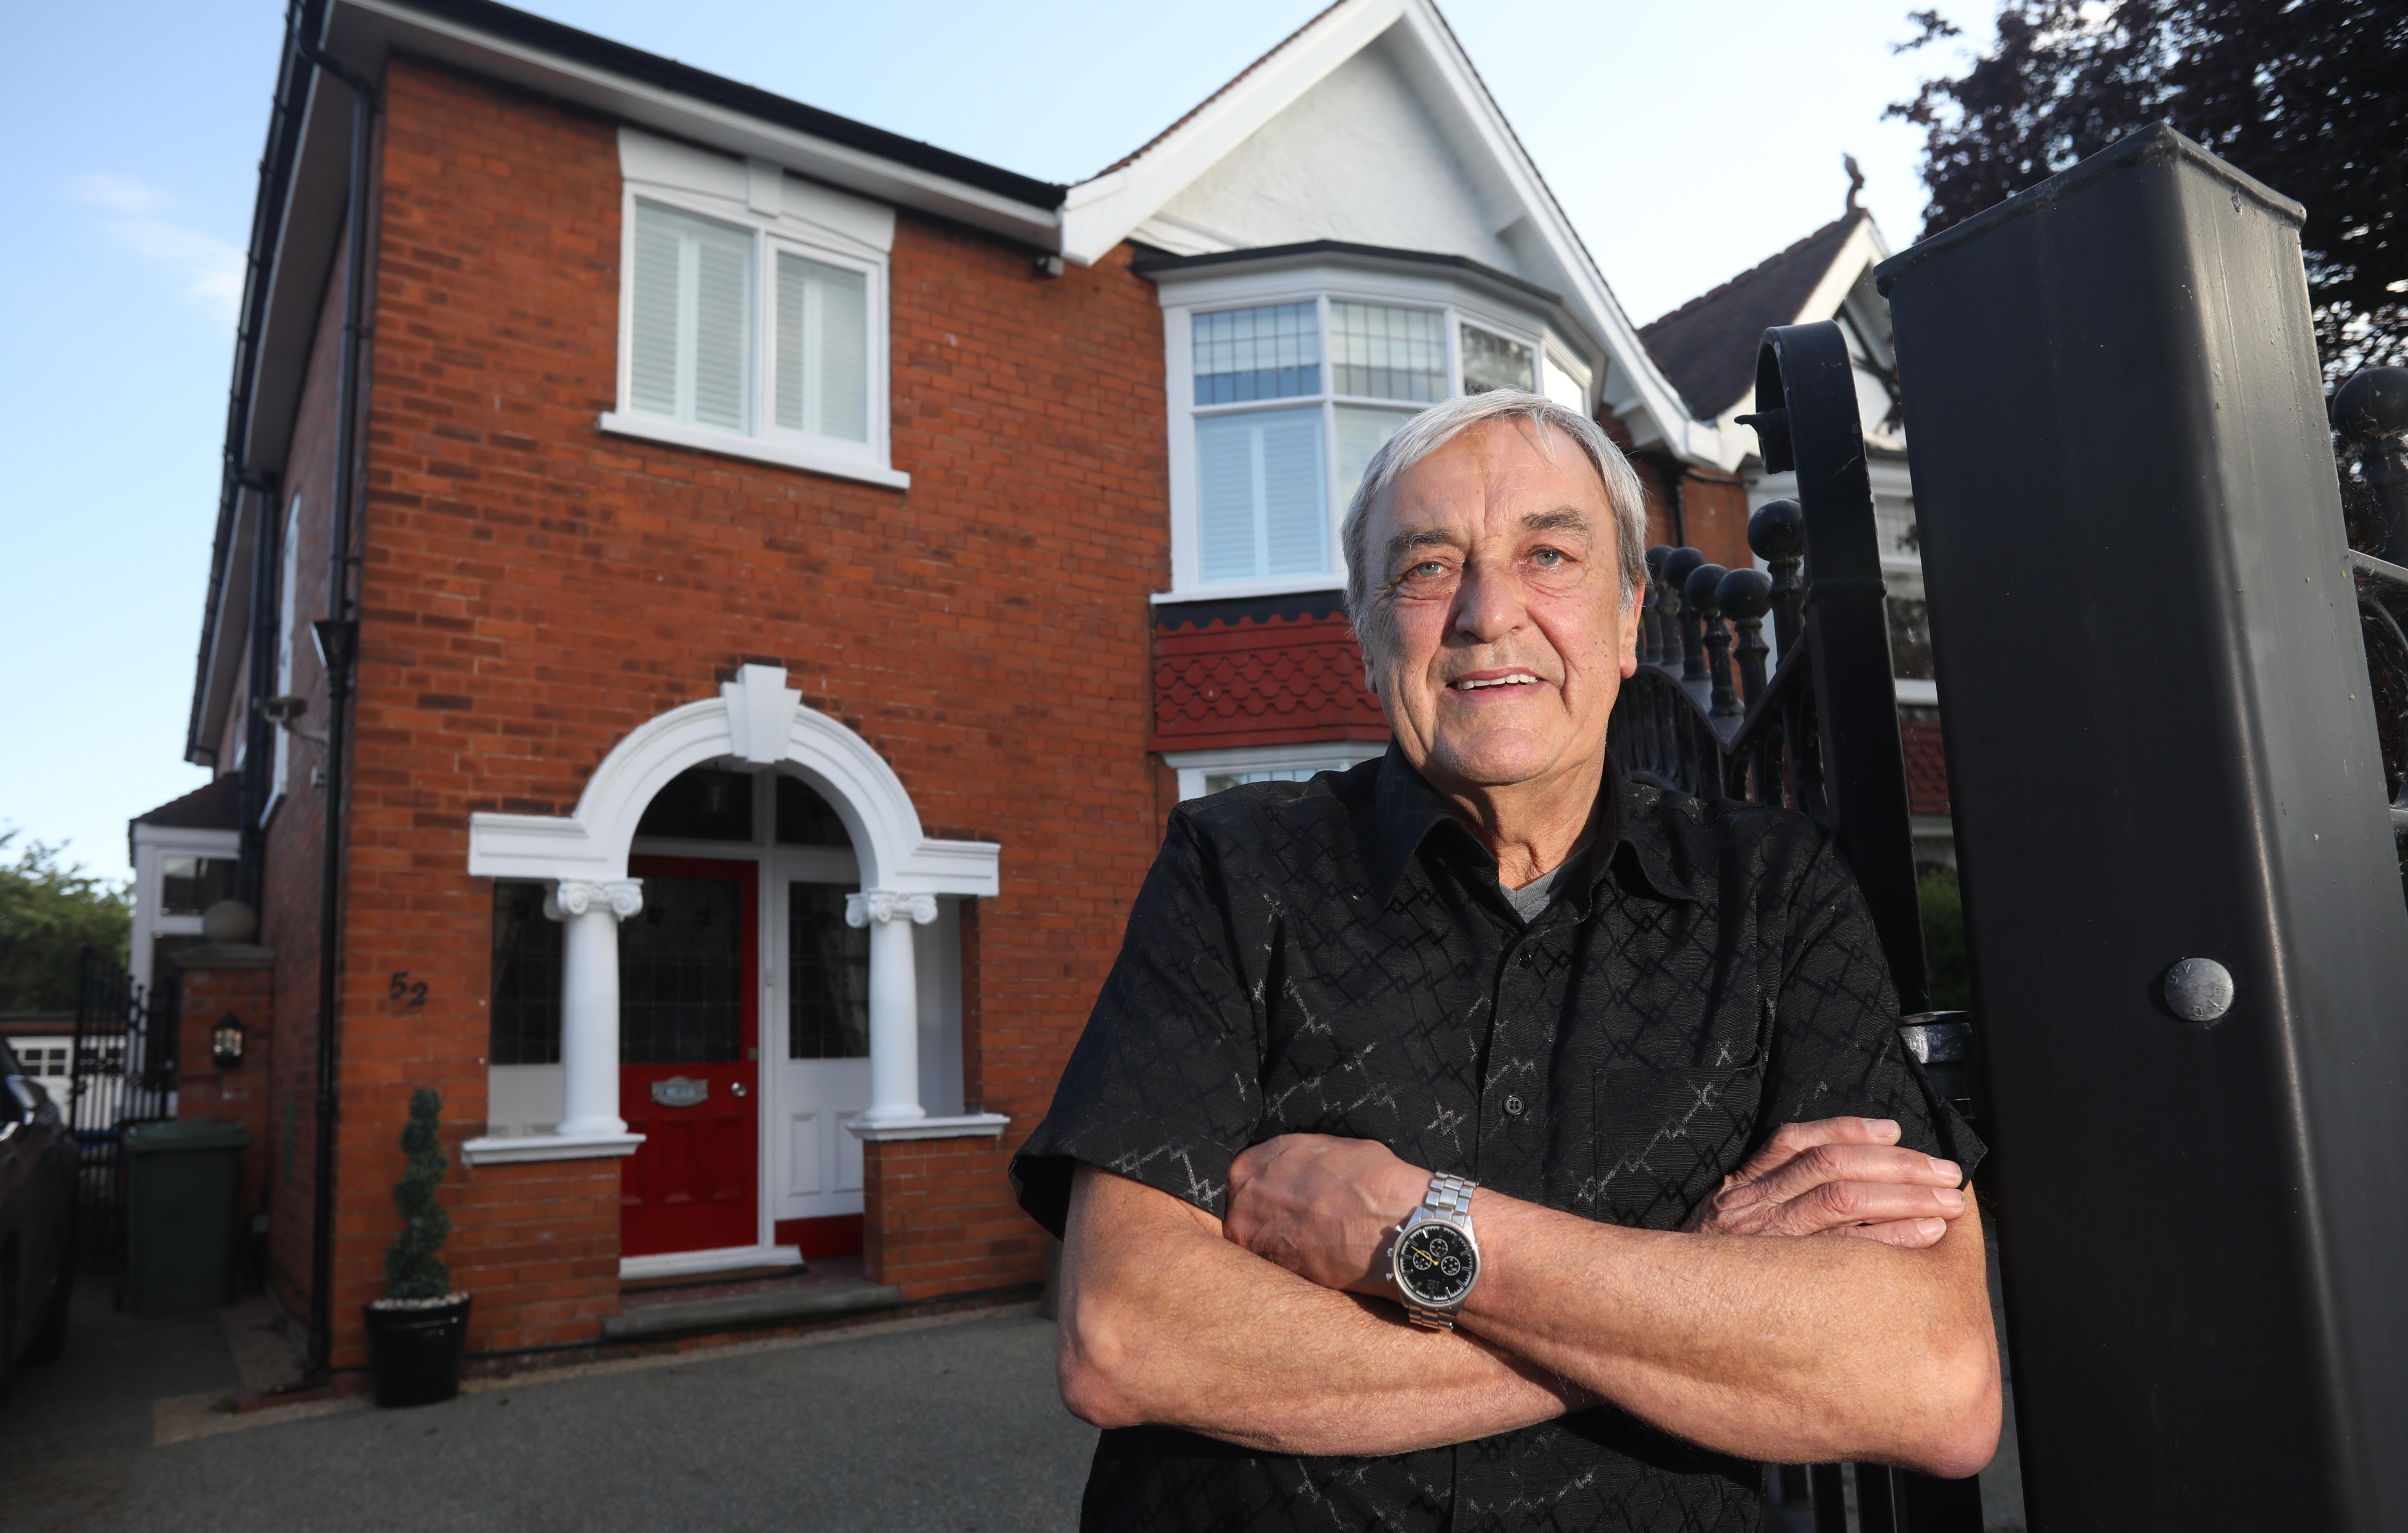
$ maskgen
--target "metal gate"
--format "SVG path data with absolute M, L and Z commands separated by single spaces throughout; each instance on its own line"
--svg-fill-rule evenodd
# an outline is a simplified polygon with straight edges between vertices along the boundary
M 125 1260 L 126 1170 L 122 1133 L 128 1125 L 170 1117 L 177 1077 L 178 987 L 172 983 L 144 993 L 124 968 L 87 947 L 81 955 L 68 1117 L 79 1153 L 77 1257 L 79 1270 L 94 1275 L 122 1276 Z
M 2408 1528 L 2408 1309 L 2400 1298 L 2408 1259 L 2408 920 L 2394 828 L 2401 795 L 2399 622 L 2408 571 L 2347 549 L 2298 236 L 2302 208 L 2163 126 L 2136 136 L 1886 262 L 1875 274 L 1894 320 L 1946 745 L 1993 1160 L 1985 1170 L 2000 1225 L 2026 1506 L 2034 1533 Z M 2361 434 L 2391 437 L 2406 423 L 2396 407 Z M 2394 456 L 2370 466 L 2370 489 L 2401 469 Z
M 1832 829 L 1862 888 L 1905 1014 L 1904 1041 L 1942 1091 L 1972 1114 L 1971 1027 L 1964 1012 L 1930 1013 L 1908 797 L 1873 509 L 1849 352 L 1837 324 L 1824 322 L 1769 329 L 1759 351 L 1756 415 L 1742 418 L 1757 431 L 1768 473 L 1798 472 L 1799 498 L 1768 503 L 1750 519 L 1748 541 L 1770 570 L 1724 570 L 1694 549 L 1650 549 L 1640 666 L 1619 695 L 1607 735 L 1617 765 L 1627 777 L 1704 799 L 1740 799 L 1797 809 Z M 1860 1533 L 1979 1533 L 1983 1520 L 1976 1481 L 1945 1482 L 1884 1467 L 1856 1465 L 1854 1498 Z M 1843 1465 L 1784 1468 L 1776 1497 L 1792 1500 L 1796 1478 L 1808 1482 L 1817 1533 L 1844 1533 L 1848 1524 Z M 1769 615 L 1778 648 L 1762 635 Z

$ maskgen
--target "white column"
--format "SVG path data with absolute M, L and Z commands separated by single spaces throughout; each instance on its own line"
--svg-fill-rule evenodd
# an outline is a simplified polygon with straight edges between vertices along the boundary
M 628 1128 L 619 1114 L 620 1004 L 617 933 L 619 922 L 635 916 L 642 908 L 639 879 L 607 881 L 561 881 L 546 902 L 546 915 L 565 923 L 562 993 L 562 1060 L 565 1082 L 564 1116 L 555 1133 L 564 1137 L 624 1135 Z
M 918 1013 L 912 925 L 932 924 L 938 914 L 935 896 L 882 890 L 849 894 L 845 918 L 853 928 L 868 927 L 870 938 L 868 993 L 872 1102 L 859 1122 L 872 1127 L 915 1123 L 926 1117 L 921 1101 L 917 1051 Z

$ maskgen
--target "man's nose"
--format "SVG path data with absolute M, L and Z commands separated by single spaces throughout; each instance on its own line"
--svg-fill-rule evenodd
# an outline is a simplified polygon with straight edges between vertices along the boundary
M 1500 570 L 1486 561 L 1468 560 L 1454 609 L 1453 626 L 1456 633 L 1478 643 L 1493 643 L 1507 636 L 1522 623 L 1524 606 L 1519 583 L 1509 570 Z

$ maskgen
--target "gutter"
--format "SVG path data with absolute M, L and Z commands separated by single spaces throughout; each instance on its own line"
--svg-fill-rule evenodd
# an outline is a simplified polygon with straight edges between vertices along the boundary
M 305 24 L 322 20 L 329 0 L 292 0 L 287 11 L 286 40 L 262 160 L 262 182 L 246 258 L 246 273 L 229 393 L 227 425 L 222 453 L 221 498 L 213 542 L 184 756 L 189 763 L 217 766 L 215 745 L 200 738 L 215 647 L 220 638 L 221 603 L 245 487 L 241 453 L 249 436 L 261 339 L 307 103 L 312 73 L 300 67 L 296 46 Z

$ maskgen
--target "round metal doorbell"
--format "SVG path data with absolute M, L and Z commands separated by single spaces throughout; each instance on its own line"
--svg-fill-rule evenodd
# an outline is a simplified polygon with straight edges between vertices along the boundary
M 2233 1001 L 2235 985 L 2229 971 L 2214 959 L 2188 958 L 2176 963 L 2167 973 L 2163 984 L 2165 1003 L 2177 1016 L 2194 1023 L 2213 1023 L 2226 1014 Z

